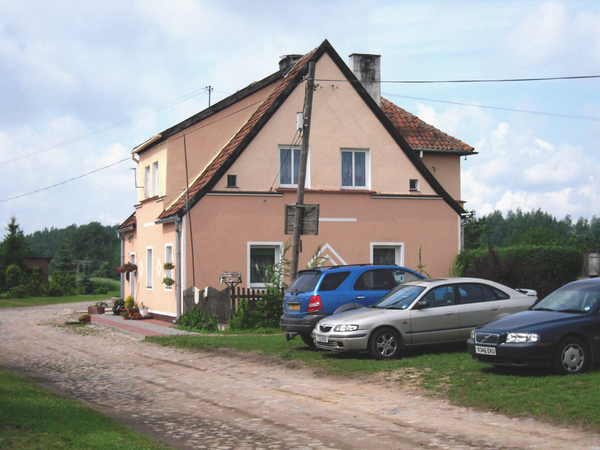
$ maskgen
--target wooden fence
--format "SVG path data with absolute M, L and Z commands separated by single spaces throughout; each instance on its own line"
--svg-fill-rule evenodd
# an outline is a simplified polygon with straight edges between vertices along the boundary
M 268 291 L 264 290 L 249 289 L 237 287 L 232 297 L 229 287 L 221 291 L 208 286 L 205 290 L 198 290 L 192 287 L 184 291 L 183 296 L 183 304 L 182 313 L 192 312 L 197 306 L 203 314 L 212 316 L 215 315 L 218 323 L 224 324 L 229 322 L 234 312 L 238 310 L 240 306 L 241 300 L 245 300 L 251 310 L 255 308 L 257 300 Z

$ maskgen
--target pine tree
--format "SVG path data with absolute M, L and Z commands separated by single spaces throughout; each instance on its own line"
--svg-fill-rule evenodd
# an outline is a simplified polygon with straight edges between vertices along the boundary
M 27 267 L 25 260 L 30 254 L 30 250 L 26 242 L 22 231 L 19 226 L 14 215 L 11 217 L 6 229 L 8 233 L 0 244 L 0 291 L 6 289 L 6 271 L 9 266 L 13 265 L 17 266 L 21 271 L 25 271 Z

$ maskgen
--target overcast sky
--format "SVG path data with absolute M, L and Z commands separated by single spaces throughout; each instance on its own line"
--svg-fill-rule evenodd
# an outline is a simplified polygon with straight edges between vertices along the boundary
M 535 0 L 383 1 L 263 1 L 141 1 L 55 1 L 1 0 L 0 9 L 0 237 L 13 214 L 26 234 L 43 229 L 98 221 L 109 226 L 123 222 L 133 211 L 136 194 L 131 148 L 208 106 L 207 86 L 212 86 L 212 104 L 277 70 L 280 55 L 309 52 L 327 38 L 346 62 L 351 52 L 381 54 L 382 95 L 427 122 L 475 147 L 478 153 L 462 163 L 462 196 L 467 208 L 481 216 L 497 210 L 544 210 L 559 219 L 600 216 L 600 79 L 518 82 L 406 84 L 393 81 L 506 79 L 600 75 L 600 1 L 539 1 Z

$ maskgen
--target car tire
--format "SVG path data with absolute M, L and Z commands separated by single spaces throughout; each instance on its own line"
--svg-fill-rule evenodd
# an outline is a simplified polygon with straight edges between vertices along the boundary
M 560 341 L 557 347 L 553 362 L 553 368 L 554 372 L 561 375 L 574 374 L 580 373 L 586 369 L 589 363 L 589 353 L 585 345 L 580 339 L 573 337 L 568 337 Z
M 384 360 L 396 358 L 400 355 L 402 348 L 401 338 L 397 331 L 396 331 L 391 328 L 381 328 L 373 332 L 370 338 L 368 348 L 370 355 L 377 360 Z
M 310 347 L 315 348 L 315 343 L 310 333 L 300 333 L 300 336 L 302 340 L 306 345 Z

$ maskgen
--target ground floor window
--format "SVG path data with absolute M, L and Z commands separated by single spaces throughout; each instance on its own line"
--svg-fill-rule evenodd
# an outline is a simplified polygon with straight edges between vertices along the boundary
M 165 247 L 165 265 L 174 263 L 173 262 L 173 248 L 172 244 L 166 244 Z M 165 278 L 174 279 L 173 273 L 173 269 L 166 269 L 165 267 Z M 165 284 L 165 289 L 167 290 L 171 290 L 173 289 L 173 285 Z
M 147 289 L 152 289 L 153 287 L 153 249 L 151 248 L 147 248 L 146 253 L 146 285 Z
M 269 281 L 270 275 L 269 268 L 280 261 L 280 253 L 281 243 L 249 243 L 248 254 L 248 271 L 249 287 L 265 287 L 265 281 Z
M 371 260 L 373 264 L 392 264 L 403 265 L 403 243 L 371 243 Z

